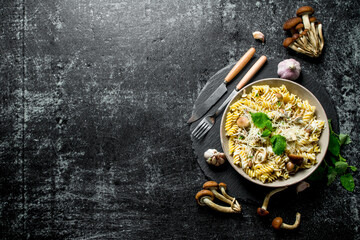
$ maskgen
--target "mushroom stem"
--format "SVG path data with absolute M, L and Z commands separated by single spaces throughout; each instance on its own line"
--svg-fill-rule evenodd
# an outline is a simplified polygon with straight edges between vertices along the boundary
M 220 212 L 229 213 L 236 213 L 240 211 L 236 211 L 230 207 L 227 207 L 221 206 L 215 203 L 208 198 L 207 197 L 203 197 L 201 200 L 208 206 L 213 209 Z
M 230 205 L 233 205 L 232 200 L 229 199 L 220 194 L 217 190 L 218 188 L 218 183 L 214 181 L 208 181 L 203 184 L 203 189 L 209 190 L 213 193 L 216 198 Z
M 221 206 L 213 202 L 214 198 L 214 195 L 211 191 L 207 190 L 201 190 L 196 194 L 195 198 L 197 202 L 200 206 L 204 206 L 206 205 L 215 210 L 220 212 L 229 213 L 238 213 L 238 211 L 236 211 L 232 208 L 231 207 L 227 207 Z
M 220 189 L 223 196 L 231 201 L 231 204 L 230 204 L 233 209 L 240 212 L 241 210 L 241 206 L 236 199 L 237 198 L 232 197 L 226 193 L 226 191 L 227 185 L 224 183 L 219 183 L 219 189 Z
M 285 223 L 282 223 L 280 226 L 280 228 L 292 230 L 297 228 L 299 226 L 301 217 L 301 214 L 297 212 L 296 215 L 296 219 L 294 223 L 295 224 L 290 225 Z M 274 221 L 276 219 L 275 217 Z
M 319 43 L 320 42 L 320 51 L 321 53 L 324 45 L 324 41 L 322 31 L 322 25 L 320 22 L 317 26 L 317 31 L 320 39 Z
M 267 209 L 269 202 L 269 201 L 271 197 L 272 196 L 277 193 L 286 189 L 288 188 L 286 187 L 281 187 L 283 188 L 278 188 L 271 191 L 267 194 L 263 202 L 262 207 L 257 209 L 257 213 L 262 216 L 268 215 L 270 213 L 267 210 Z

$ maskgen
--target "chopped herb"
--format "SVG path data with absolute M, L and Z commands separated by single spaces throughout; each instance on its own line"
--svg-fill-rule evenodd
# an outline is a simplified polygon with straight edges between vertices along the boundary
M 239 139 L 242 140 L 246 137 L 243 136 L 239 136 Z
M 259 97 L 259 94 L 257 92 L 255 96 L 258 97 Z
M 277 106 L 281 107 L 279 106 L 281 106 L 281 102 L 279 101 L 277 102 Z
M 280 155 L 285 151 L 286 145 L 286 138 L 280 135 L 273 135 L 270 140 L 272 145 L 273 152 L 278 155 Z

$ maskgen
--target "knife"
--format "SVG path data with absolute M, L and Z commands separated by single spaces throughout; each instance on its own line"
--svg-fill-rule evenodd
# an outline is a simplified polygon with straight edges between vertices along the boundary
M 223 83 L 202 103 L 199 105 L 193 113 L 191 117 L 187 122 L 189 124 L 197 120 L 201 117 L 227 92 L 227 84 L 231 82 L 234 78 L 244 67 L 250 60 L 255 53 L 255 48 L 252 47 L 246 52 L 230 71 L 225 78 Z
M 249 70 L 245 75 L 240 81 L 237 85 L 233 91 L 216 111 L 216 116 L 220 115 L 219 114 L 227 105 L 237 94 L 246 84 L 261 68 L 265 63 L 267 61 L 267 57 L 263 55 L 264 56 L 261 56 Z

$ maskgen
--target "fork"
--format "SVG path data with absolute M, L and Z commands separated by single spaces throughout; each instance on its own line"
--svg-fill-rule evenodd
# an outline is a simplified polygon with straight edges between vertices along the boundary
M 245 75 L 239 82 L 234 90 L 215 112 L 214 114 L 204 117 L 191 133 L 195 138 L 200 139 L 213 127 L 217 116 L 218 116 L 227 105 L 237 94 L 245 85 L 257 72 L 264 64 L 267 60 L 266 56 L 261 56 L 257 61 L 249 70 Z
M 226 106 L 228 102 L 226 99 L 222 104 L 216 111 L 214 114 L 206 116 L 201 121 L 195 128 L 191 133 L 195 138 L 200 139 L 212 128 L 215 122 L 216 118 L 222 111 Z

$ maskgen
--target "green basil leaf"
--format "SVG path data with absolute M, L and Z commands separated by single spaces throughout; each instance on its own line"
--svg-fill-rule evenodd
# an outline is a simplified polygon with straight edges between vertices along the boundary
M 340 145 L 346 145 L 351 143 L 352 142 L 349 135 L 340 133 L 339 136 Z
M 357 167 L 353 166 L 349 166 L 351 170 L 355 172 L 356 170 L 357 172 Z
M 262 129 L 266 127 L 267 127 L 271 126 L 271 127 L 270 131 L 272 128 L 271 120 L 270 119 L 266 114 L 261 112 L 256 112 L 258 113 L 250 113 L 251 115 L 252 120 L 255 126 Z
M 284 151 L 286 147 L 286 138 L 280 135 L 273 135 L 270 140 L 272 145 L 273 152 L 278 155 L 281 155 Z
M 341 156 L 340 154 L 339 156 L 339 161 L 346 162 L 346 159 Z
M 327 175 L 328 182 L 327 180 L 327 186 L 329 186 L 335 179 L 337 175 L 337 171 L 332 167 L 329 167 Z
M 344 174 L 346 170 L 348 167 L 348 163 L 339 161 L 340 162 L 336 162 L 335 164 L 335 168 L 336 172 L 340 175 Z
M 354 190 L 355 186 L 354 180 L 353 177 L 350 173 L 343 175 L 340 177 L 340 181 L 343 187 L 347 190 L 351 192 Z
M 267 129 L 265 129 L 262 134 L 261 136 L 263 137 L 267 137 L 271 135 L 271 131 Z

